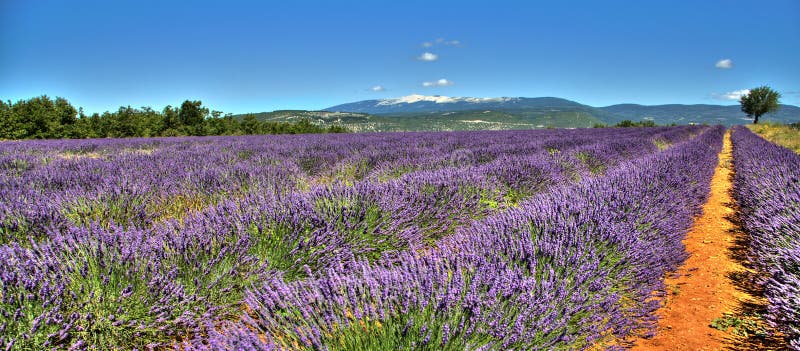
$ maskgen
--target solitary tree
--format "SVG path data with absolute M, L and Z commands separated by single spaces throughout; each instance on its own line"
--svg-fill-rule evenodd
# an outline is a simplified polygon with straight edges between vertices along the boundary
M 779 105 L 779 99 L 781 95 L 767 86 L 763 86 L 749 90 L 748 94 L 741 97 L 740 102 L 742 111 L 746 113 L 750 117 L 754 117 L 753 123 L 757 124 L 760 116 L 764 114 L 772 112 L 778 109 Z

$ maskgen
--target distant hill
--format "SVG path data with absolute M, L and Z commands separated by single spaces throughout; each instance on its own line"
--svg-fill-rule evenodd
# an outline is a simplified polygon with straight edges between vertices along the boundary
M 357 132 L 384 131 L 431 131 L 531 129 L 551 127 L 563 128 L 578 127 L 590 127 L 596 124 L 604 122 L 591 113 L 585 111 L 545 109 L 541 110 L 527 109 L 509 110 L 499 111 L 486 110 L 482 111 L 459 111 L 437 112 L 403 113 L 376 115 L 363 113 L 295 110 L 287 110 L 257 113 L 253 114 L 259 121 L 290 122 L 295 122 L 301 119 L 307 119 L 320 126 L 340 125 Z M 237 119 L 243 119 L 245 114 L 232 116 Z
M 251 113 L 260 121 L 286 122 L 295 121 L 303 119 L 318 120 L 330 123 L 363 122 L 368 122 L 371 116 L 365 113 L 343 112 L 316 111 L 300 110 L 277 110 L 270 112 Z M 236 119 L 242 119 L 246 114 L 240 114 L 232 116 Z
M 374 114 L 422 113 L 479 110 L 512 110 L 543 109 L 548 108 L 570 110 L 592 110 L 592 107 L 568 100 L 554 97 L 527 98 L 519 97 L 484 98 L 464 97 L 430 96 L 415 94 L 393 99 L 368 100 L 334 106 L 324 109 L 328 111 L 337 111 L 358 112 Z
M 364 113 L 352 112 L 308 111 L 310 110 L 278 110 L 270 112 L 251 113 L 260 121 L 283 122 L 296 122 L 302 119 L 307 119 L 313 123 L 325 127 L 336 125 L 343 126 L 353 131 L 359 132 L 398 131 L 403 130 L 392 126 L 395 122 L 384 117 L 377 116 Z M 242 119 L 248 114 L 240 114 L 231 116 L 235 119 Z
M 483 98 L 465 97 L 430 96 L 415 94 L 399 98 L 368 100 L 332 106 L 322 111 L 289 110 L 255 113 L 256 118 L 263 121 L 275 121 L 290 122 L 305 118 L 319 125 L 340 125 L 356 131 L 486 130 L 588 127 L 598 124 L 612 125 L 624 120 L 640 121 L 651 120 L 661 125 L 675 124 L 721 124 L 726 125 L 745 124 L 750 121 L 737 105 L 659 105 L 651 106 L 632 104 L 622 104 L 603 107 L 594 107 L 565 99 L 553 97 L 528 98 L 518 97 Z M 788 123 L 800 121 L 800 106 L 782 105 L 777 112 L 763 116 L 761 120 Z M 244 115 L 235 115 L 234 118 L 243 118 Z
M 672 123 L 683 124 L 693 123 L 698 124 L 722 124 L 727 126 L 752 122 L 752 118 L 748 118 L 740 109 L 740 105 L 712 105 L 708 104 L 688 105 L 675 104 L 650 106 L 633 104 L 620 104 L 598 108 L 614 116 L 615 120 L 624 119 L 634 120 L 651 119 L 660 124 L 668 124 Z M 763 116 L 761 121 L 772 121 L 784 123 L 791 123 L 800 121 L 800 107 L 789 105 L 780 105 L 778 111 Z

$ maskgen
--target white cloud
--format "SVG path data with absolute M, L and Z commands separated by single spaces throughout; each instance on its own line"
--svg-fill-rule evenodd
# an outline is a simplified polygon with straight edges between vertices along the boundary
M 370 88 L 370 90 L 374 92 L 382 92 L 386 90 L 383 86 L 379 85 L 377 85 Z
M 717 61 L 715 65 L 716 68 L 724 69 L 728 69 L 733 68 L 733 61 L 730 59 L 723 59 L 718 61 Z
M 743 90 L 738 90 L 729 92 L 721 93 L 713 93 L 711 94 L 714 99 L 723 100 L 738 100 L 743 96 L 749 94 L 749 89 L 741 89 Z
M 425 52 L 419 56 L 418 59 L 418 60 L 425 61 L 434 61 L 438 59 L 438 55 L 429 52 Z
M 436 45 L 457 46 L 461 44 L 462 43 L 458 40 L 446 40 L 443 38 L 437 38 L 436 40 L 432 41 L 428 41 L 421 43 L 422 47 L 427 48 L 428 48 L 432 47 Z
M 438 87 L 451 86 L 455 83 L 451 81 L 444 78 L 438 80 L 434 81 L 427 81 L 422 83 L 423 88 L 424 87 Z

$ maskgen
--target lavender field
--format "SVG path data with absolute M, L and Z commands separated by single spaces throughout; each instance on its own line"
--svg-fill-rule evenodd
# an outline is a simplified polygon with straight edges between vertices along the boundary
M 725 131 L 723 127 L 683 126 L 678 127 L 479 132 L 359 134 L 0 142 L 0 347 L 6 350 L 84 349 L 95 350 L 409 350 L 527 350 L 625 348 L 633 338 L 653 334 L 658 303 L 653 297 L 663 292 L 663 276 L 680 265 L 687 255 L 681 240 L 706 199 Z M 774 250 L 797 256 L 797 249 L 781 246 L 753 251 L 766 265 L 774 266 Z M 790 284 L 776 278 L 764 283 L 781 294 L 798 286 L 796 274 Z M 774 298 L 776 319 L 793 302 Z M 782 272 L 797 270 L 797 263 L 779 261 Z M 737 181 L 746 192 L 750 166 Z M 734 132 L 747 145 L 747 131 Z M 788 181 L 797 185 L 796 166 Z

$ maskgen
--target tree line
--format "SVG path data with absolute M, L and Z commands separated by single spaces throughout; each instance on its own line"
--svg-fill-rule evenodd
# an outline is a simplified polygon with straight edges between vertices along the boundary
M 247 115 L 240 119 L 233 118 L 232 115 L 210 110 L 202 105 L 201 101 L 186 100 L 179 107 L 167 106 L 160 112 L 149 107 L 135 108 L 124 106 L 113 112 L 95 113 L 87 116 L 82 109 L 77 109 L 65 99 L 60 97 L 52 99 L 44 95 L 15 102 L 0 100 L 0 139 L 25 139 L 135 137 L 271 134 L 341 133 L 348 131 L 340 126 L 320 127 L 305 119 L 295 123 L 260 121 L 253 115 Z
M 627 119 L 614 124 L 609 127 L 620 127 L 626 128 L 631 127 L 657 127 L 658 125 L 652 120 L 632 121 Z M 592 128 L 605 128 L 610 126 L 600 123 L 595 123 Z M 669 125 L 672 126 L 677 126 L 676 122 Z

